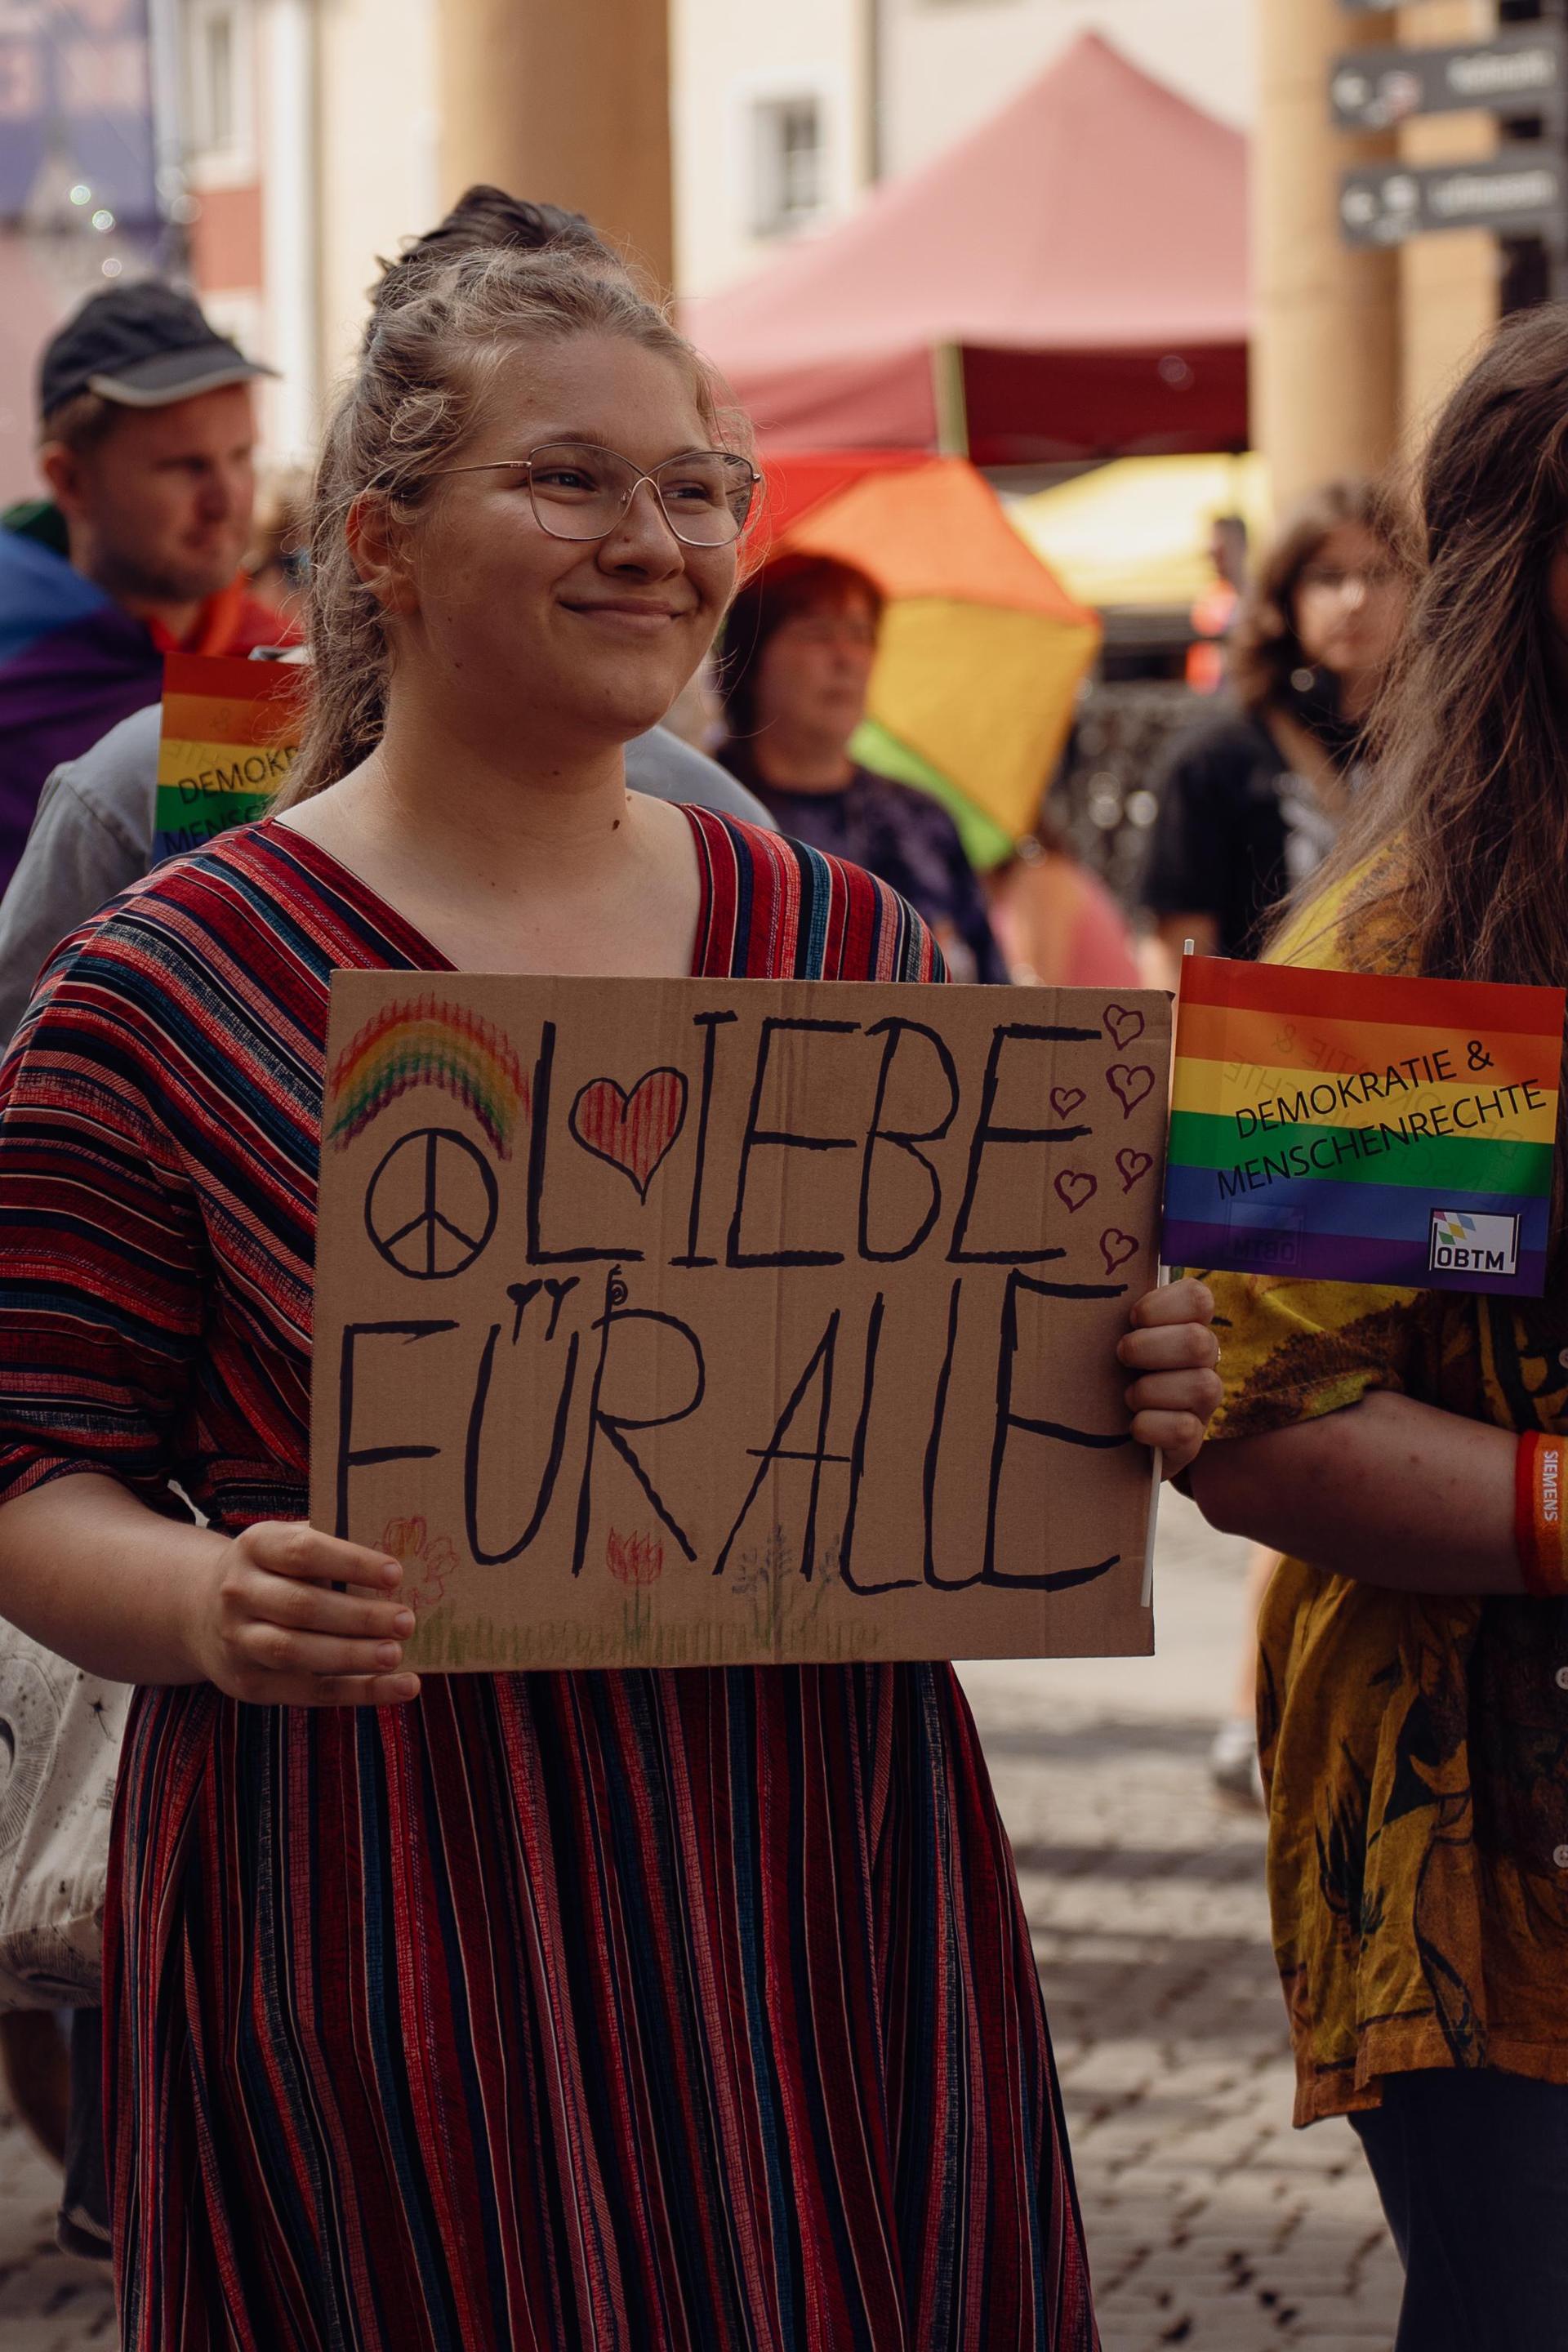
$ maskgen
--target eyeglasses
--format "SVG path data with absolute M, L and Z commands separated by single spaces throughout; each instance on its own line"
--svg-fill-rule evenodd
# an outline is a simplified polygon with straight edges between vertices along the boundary
M 542 444 L 522 458 L 440 469 L 447 475 L 503 469 L 522 475 L 527 480 L 534 517 L 545 533 L 561 540 L 585 542 L 604 540 L 619 525 L 641 483 L 649 482 L 670 530 L 685 546 L 714 548 L 738 540 L 750 518 L 761 476 L 749 460 L 734 452 L 702 450 L 668 458 L 648 472 L 612 450 L 581 441 Z
M 1300 584 L 1302 588 L 1320 590 L 1329 593 L 1342 593 L 1348 590 L 1358 589 L 1368 594 L 1386 592 L 1397 584 L 1401 576 L 1396 567 L 1386 564 L 1370 564 L 1364 567 L 1344 569 L 1330 566 L 1309 565 L 1300 574 Z

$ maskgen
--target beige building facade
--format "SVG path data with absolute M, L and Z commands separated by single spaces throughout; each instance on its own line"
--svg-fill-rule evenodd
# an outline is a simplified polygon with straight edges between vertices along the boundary
M 173 41 L 192 272 L 208 312 L 280 373 L 261 396 L 266 455 L 279 467 L 309 462 L 330 387 L 352 356 L 378 263 L 437 215 L 440 186 L 436 66 L 437 0 L 174 0 L 166 17 Z
M 479 178 L 584 209 L 663 284 L 673 278 L 668 40 L 660 0 L 573 0 L 570 8 L 527 0 L 162 0 L 171 49 L 193 274 L 210 312 L 281 372 L 261 400 L 267 456 L 279 467 L 309 460 L 331 388 L 352 358 L 380 263 L 434 221 L 460 188 Z M 826 19 L 839 13 L 839 0 L 810 0 Z M 698 203 L 717 205 L 723 194 L 702 187 Z
M 1236 128 L 1249 128 L 1256 110 L 1256 0 L 880 0 L 884 164 L 891 173 L 914 169 L 1001 108 L 1066 47 L 1086 32 L 1100 34 L 1147 72 Z M 1268 5 L 1289 5 L 1291 0 L 1268 0 Z
M 158 0 L 175 49 L 194 274 L 214 313 L 282 371 L 264 403 L 267 446 L 282 462 L 309 456 L 330 387 L 353 352 L 375 268 L 475 175 L 580 205 L 626 239 L 682 294 L 712 293 L 757 271 L 793 239 L 820 234 L 865 199 L 879 177 L 915 169 L 984 121 L 1084 31 L 1100 33 L 1156 78 L 1256 137 L 1254 236 L 1258 301 L 1253 426 L 1283 496 L 1325 473 L 1373 464 L 1409 438 L 1498 314 L 1498 247 L 1482 233 L 1425 237 L 1394 252 L 1351 253 L 1340 239 L 1336 198 L 1341 170 L 1382 154 L 1413 163 L 1483 154 L 1496 134 L 1485 117 L 1440 117 L 1368 142 L 1331 129 L 1326 95 L 1331 58 L 1364 39 L 1441 40 L 1487 33 L 1494 0 L 1414 0 L 1395 16 L 1360 17 L 1335 0 L 574 0 L 570 10 L 521 0 Z
M 1415 450 L 1433 414 L 1500 316 L 1502 265 L 1498 239 L 1481 229 L 1426 235 L 1382 249 L 1348 247 L 1341 233 L 1339 190 L 1341 173 L 1361 165 L 1465 163 L 1488 155 L 1498 142 L 1495 120 L 1484 113 L 1432 114 L 1378 135 L 1351 135 L 1330 127 L 1326 97 L 1336 59 L 1396 40 L 1412 47 L 1485 38 L 1498 27 L 1493 0 L 1418 0 L 1390 16 L 1358 16 L 1332 0 L 1260 0 L 1259 90 L 1253 195 L 1256 319 L 1252 361 L 1253 442 L 1268 458 L 1276 503 L 1287 504 L 1329 474 L 1376 470 L 1396 453 Z
M 874 177 L 872 15 L 868 0 L 669 0 L 677 283 L 685 296 L 718 291 L 763 267 L 784 241 L 830 226 L 854 207 Z
M 684 294 L 714 293 L 758 270 L 789 238 L 818 233 L 844 216 L 879 178 L 914 170 L 986 120 L 1086 30 L 1103 34 L 1142 67 L 1232 124 L 1246 128 L 1255 108 L 1254 0 L 670 0 L 678 281 Z

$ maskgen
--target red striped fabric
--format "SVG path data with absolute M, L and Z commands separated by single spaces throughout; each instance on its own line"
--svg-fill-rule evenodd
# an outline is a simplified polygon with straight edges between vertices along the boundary
M 203 1686 L 138 1693 L 120 1779 L 108 1943 L 109 2123 L 124 2352 L 1046 2352 L 1096 2345 L 1083 2244 L 1038 1987 L 1008 1852 L 964 1700 L 945 1666 L 432 1677 L 415 1706 L 374 1714 L 258 1709 Z M 262 823 L 158 872 L 61 950 L 1 1076 L 0 1432 L 5 1495 L 77 1469 L 108 1470 L 166 1509 L 172 1477 L 222 1528 L 305 1513 L 311 1247 L 328 987 L 332 968 L 440 969 L 441 958 L 332 860 L 279 824 Z M 700 972 L 940 979 L 930 936 L 881 884 L 772 837 L 694 813 L 704 884 Z

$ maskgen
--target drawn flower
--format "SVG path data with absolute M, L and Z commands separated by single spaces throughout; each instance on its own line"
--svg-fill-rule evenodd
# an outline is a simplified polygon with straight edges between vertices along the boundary
M 416 1611 L 434 1607 L 443 1599 L 448 1579 L 458 1564 L 458 1556 L 451 1541 L 444 1536 L 430 1537 L 423 1516 L 389 1521 L 381 1538 L 381 1549 L 399 1561 L 405 1570 L 405 1582 L 397 1596 Z
M 650 1534 L 638 1533 L 624 1538 L 612 1528 L 607 1538 L 607 1562 L 612 1574 L 624 1585 L 642 1587 L 656 1581 L 662 1573 L 664 1565 L 663 1545 Z

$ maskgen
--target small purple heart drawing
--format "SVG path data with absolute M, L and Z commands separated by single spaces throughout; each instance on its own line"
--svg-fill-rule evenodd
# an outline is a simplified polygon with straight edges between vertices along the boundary
M 1098 1189 L 1096 1178 L 1091 1172 L 1064 1170 L 1054 1178 L 1054 1189 L 1070 1213 L 1074 1213 L 1089 1200 Z
M 1125 1118 L 1151 1091 L 1154 1085 L 1154 1072 L 1151 1066 L 1140 1065 L 1115 1064 L 1106 1070 L 1107 1083 L 1121 1103 Z
M 1050 1099 L 1053 1110 L 1059 1118 L 1065 1120 L 1082 1105 L 1086 1098 L 1083 1088 L 1057 1087 L 1051 1089 Z
M 1129 1259 L 1137 1254 L 1139 1244 L 1136 1239 L 1117 1228 L 1112 1227 L 1102 1233 L 1100 1241 L 1100 1251 L 1108 1274 L 1113 1273 Z
M 1118 1151 L 1115 1163 L 1123 1181 L 1124 1192 L 1129 1192 L 1152 1168 L 1153 1160 L 1150 1154 L 1127 1147 Z
M 1145 1022 L 1143 1012 L 1136 1008 L 1125 1008 L 1117 1003 L 1105 1007 L 1104 1022 L 1117 1046 L 1123 1050 L 1144 1033 Z

